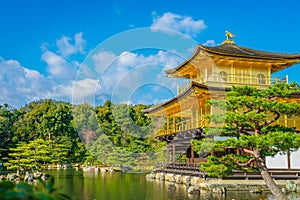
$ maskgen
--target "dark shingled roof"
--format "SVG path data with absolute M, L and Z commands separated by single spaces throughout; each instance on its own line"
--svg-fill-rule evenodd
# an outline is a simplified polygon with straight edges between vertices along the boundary
M 227 55 L 237 57 L 249 58 L 253 58 L 278 59 L 300 59 L 300 54 L 292 54 L 280 53 L 270 52 L 252 49 L 240 46 L 233 44 L 225 43 L 219 46 L 210 47 L 201 45 L 199 45 L 200 48 L 210 53 L 222 55 Z
M 197 47 L 192 56 L 176 67 L 165 71 L 166 74 L 170 75 L 178 70 L 187 64 L 197 56 L 200 51 L 204 51 L 213 56 L 213 55 L 226 57 L 237 58 L 243 58 L 255 60 L 265 60 L 270 63 L 275 62 L 280 62 L 282 66 L 281 67 L 272 69 L 272 73 L 283 69 L 295 64 L 300 63 L 300 54 L 292 54 L 282 53 L 270 52 L 252 49 L 236 45 L 237 44 L 227 43 L 226 42 L 222 44 L 223 45 L 210 47 L 202 45 L 197 45 Z

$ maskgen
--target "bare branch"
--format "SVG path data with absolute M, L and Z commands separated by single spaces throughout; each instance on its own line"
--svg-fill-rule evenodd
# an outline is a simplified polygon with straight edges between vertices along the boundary
M 233 161 L 239 166 L 247 166 L 256 160 L 255 158 L 252 158 L 248 160 L 248 161 L 243 163 L 239 163 L 239 162 L 236 158 L 232 158 Z
M 279 119 L 280 117 L 280 113 L 274 110 L 272 110 L 270 111 L 276 114 L 276 115 L 273 119 L 266 122 L 261 125 L 258 126 L 259 129 L 263 129 L 261 128 L 268 126 Z
M 243 151 L 250 154 L 254 155 L 254 151 L 250 150 L 244 148 Z

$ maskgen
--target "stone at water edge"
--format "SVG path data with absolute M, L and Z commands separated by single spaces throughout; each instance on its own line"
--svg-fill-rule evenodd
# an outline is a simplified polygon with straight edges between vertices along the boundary
M 102 169 L 99 171 L 103 172 L 107 172 L 108 171 L 104 168 L 100 168 Z
M 115 169 L 111 168 L 110 167 L 109 172 L 114 172 L 114 170 Z
M 200 193 L 200 190 L 197 188 L 193 186 L 190 186 L 187 191 L 189 194 L 195 194 Z
M 215 187 L 217 188 L 213 188 L 212 191 L 214 193 L 225 194 L 226 192 L 226 188 L 224 187 Z
M 294 192 L 298 192 L 299 190 L 299 188 L 298 188 L 296 183 L 294 181 L 288 180 L 286 182 L 286 188 L 285 188 L 287 193 Z
M 176 187 L 174 183 L 170 183 L 169 185 L 168 183 L 168 189 L 176 189 Z

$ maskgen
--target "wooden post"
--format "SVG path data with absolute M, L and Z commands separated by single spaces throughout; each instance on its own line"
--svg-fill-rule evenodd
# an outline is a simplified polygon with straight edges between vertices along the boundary
M 194 164 L 194 152 L 192 144 L 191 147 L 191 160 Z
M 268 85 L 271 85 L 271 66 L 269 66 L 268 69 Z
M 284 122 L 285 120 L 285 127 L 287 127 L 287 122 L 288 120 L 287 115 L 284 115 L 284 120 L 285 118 Z
M 290 152 L 288 150 L 287 155 L 287 159 L 288 169 L 291 169 L 291 163 L 290 156 Z
M 169 116 L 167 116 L 167 130 L 166 130 L 168 134 L 169 132 Z
M 252 81 L 253 77 L 253 63 L 251 63 L 250 70 L 250 78 L 249 76 L 250 80 L 251 85 L 253 81 L 253 79 Z
M 198 110 L 196 107 L 195 114 L 195 121 L 196 127 L 197 129 L 200 125 L 199 124 L 200 121 L 199 116 L 199 109 L 198 111 L 199 107 L 198 106 Z
M 175 164 L 175 145 L 173 142 L 172 147 L 173 147 L 172 152 L 172 163 Z
M 176 132 L 176 118 L 174 114 L 173 117 L 173 132 Z

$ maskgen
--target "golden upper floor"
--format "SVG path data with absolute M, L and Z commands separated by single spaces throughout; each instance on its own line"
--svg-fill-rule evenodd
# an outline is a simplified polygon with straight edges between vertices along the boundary
M 233 43 L 223 43 L 221 46 L 209 47 L 201 45 L 198 45 L 192 56 L 180 65 L 175 68 L 165 71 L 168 77 L 181 78 L 185 78 L 198 83 L 216 87 L 230 87 L 233 85 L 251 85 L 260 88 L 264 88 L 276 82 L 288 82 L 288 77 L 278 77 L 272 76 L 272 74 L 283 69 L 300 62 L 300 54 L 292 54 L 276 53 L 256 50 L 239 46 Z M 182 92 L 188 85 L 179 87 L 178 92 Z

